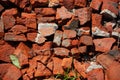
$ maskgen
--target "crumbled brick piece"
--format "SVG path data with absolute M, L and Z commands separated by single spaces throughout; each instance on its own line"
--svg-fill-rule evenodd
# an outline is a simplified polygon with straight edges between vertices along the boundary
M 64 71 L 62 67 L 62 59 L 55 57 L 53 57 L 53 61 L 54 65 L 53 72 L 54 75 L 59 74 L 64 74 Z
M 15 49 L 15 48 L 8 44 L 9 43 L 4 43 L 6 44 L 0 46 L 0 60 L 7 62 L 11 62 L 10 59 L 10 55 L 13 54 L 13 53 Z
M 99 11 L 100 8 L 102 4 L 102 0 L 92 0 L 91 4 L 90 2 L 90 7 L 94 9 L 95 10 Z
M 63 32 L 58 30 L 55 32 L 55 33 L 53 41 L 57 46 L 60 46 L 63 34 Z
M 63 58 L 62 63 L 63 64 L 61 64 L 64 69 L 68 69 L 66 68 L 70 69 L 72 65 L 72 57 L 68 58 Z
M 35 13 L 38 14 L 42 15 L 43 16 L 51 16 L 56 14 L 56 13 L 55 9 L 51 8 L 35 8 Z
M 20 67 L 21 66 L 28 64 L 28 58 L 30 57 L 30 53 L 28 52 L 30 52 L 30 48 L 28 46 L 21 42 L 17 47 L 13 54 L 15 54 L 17 56 L 20 63 Z
M 42 76 L 50 76 L 51 74 L 50 70 L 46 68 L 46 66 L 41 63 L 38 62 L 37 65 L 37 70 L 36 70 L 34 75 L 35 77 Z
M 63 35 L 63 39 L 70 38 L 75 38 L 76 36 L 76 31 L 74 30 L 64 30 Z
M 116 40 L 113 38 L 104 38 L 102 39 L 95 39 L 93 40 L 95 47 L 96 52 L 97 51 L 106 52 L 110 50 L 111 50 L 111 48 L 113 44 Z
M 80 21 L 80 25 L 83 25 L 89 21 L 90 21 L 91 17 L 91 8 L 90 7 L 86 7 L 84 8 L 77 9 L 76 8 L 75 13 L 78 17 Z
M 54 54 L 58 56 L 68 56 L 70 51 L 67 49 L 65 48 L 58 47 L 54 48 Z
M 0 64 L 0 75 L 1 73 L 0 78 L 3 80 L 18 80 L 22 75 L 20 69 L 19 69 L 13 65 L 8 63 L 3 63 L 5 64 Z M 12 73 L 12 77 L 11 75 Z
M 75 0 L 74 3 L 75 7 L 86 7 L 87 1 L 88 0 Z
M 29 28 L 36 29 L 37 28 L 36 19 L 36 14 L 34 13 L 23 13 L 21 14 L 22 18 L 23 20 L 24 18 L 24 25 Z
M 13 33 L 5 33 L 4 40 L 9 41 L 26 41 L 27 40 L 24 34 L 17 35 Z
M 93 41 L 91 36 L 81 36 L 80 39 L 80 44 L 83 44 L 89 46 L 89 45 L 93 45 Z
M 10 30 L 11 31 L 15 34 L 18 35 L 16 34 L 26 33 L 27 31 L 27 27 L 26 27 L 22 25 L 17 25 L 13 26 Z
M 62 42 L 62 46 L 66 47 L 70 47 L 71 45 L 71 40 L 69 39 L 64 39 Z

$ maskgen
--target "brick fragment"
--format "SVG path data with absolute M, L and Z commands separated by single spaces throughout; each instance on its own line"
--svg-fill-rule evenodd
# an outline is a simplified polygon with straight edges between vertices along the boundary
M 54 54 L 58 56 L 68 56 L 70 51 L 68 49 L 64 48 L 63 48 L 58 47 L 54 48 Z
M 98 14 L 92 14 L 92 28 L 96 27 L 100 28 L 102 25 L 101 26 L 102 19 L 102 15 Z
M 38 31 L 40 34 L 40 36 L 49 36 L 55 33 L 55 32 L 58 27 L 58 25 L 54 23 L 39 23 L 38 26 Z
M 30 57 L 30 53 L 28 52 L 30 52 L 30 48 L 23 43 L 22 42 L 20 43 L 19 44 L 13 54 L 15 54 L 18 58 L 20 65 L 21 66 L 28 64 L 28 58 Z
M 80 39 L 80 44 L 83 44 L 89 46 L 89 45 L 93 45 L 92 37 L 90 36 L 81 36 Z
M 63 34 L 63 32 L 58 30 L 57 29 L 54 36 L 53 43 L 54 43 L 58 46 L 60 46 Z
M 120 80 L 119 78 L 119 73 L 120 73 L 120 63 L 116 62 L 113 57 L 107 54 L 106 56 L 105 54 L 102 54 L 97 57 L 97 60 L 106 69 L 106 75 L 107 75 L 108 80 L 116 80 L 117 79 L 117 80 Z M 117 74 L 116 74 L 117 73 Z M 115 74 L 116 74 L 116 75 Z
M 86 7 L 87 1 L 88 0 L 75 0 L 74 3 L 75 7 Z
M 63 22 L 63 20 L 71 19 L 73 14 L 66 9 L 66 8 L 62 6 L 61 8 L 57 8 L 56 17 L 57 20 Z
M 102 0 L 92 0 L 91 4 L 90 2 L 90 7 L 94 9 L 95 10 L 99 11 L 102 4 Z
M 43 16 L 52 16 L 56 14 L 56 13 L 55 9 L 51 8 L 35 8 L 35 13 L 38 14 L 42 15 Z
M 1 75 L 0 76 L 2 80 L 18 80 L 22 75 L 19 69 L 11 64 L 7 63 L 3 63 L 5 64 L 0 64 L 0 73 Z
M 95 39 L 93 40 L 95 47 L 96 52 L 97 51 L 106 52 L 110 50 L 111 50 L 111 48 L 113 44 L 116 40 L 113 38 L 104 38 L 102 39 Z
M 104 74 L 102 69 L 101 68 L 99 69 L 95 69 L 87 73 L 87 79 L 90 80 L 96 79 L 97 80 L 104 80 Z
M 63 39 L 67 39 L 66 38 L 68 39 L 71 38 L 75 38 L 76 36 L 76 31 L 74 30 L 64 30 L 63 35 Z
M 61 64 L 64 69 L 70 69 L 72 66 L 72 57 L 68 58 L 63 58 L 62 63 L 63 64 Z
M 82 27 L 76 30 L 78 31 L 77 34 L 78 36 L 85 35 L 90 35 L 90 27 Z
M 9 41 L 26 41 L 27 40 L 24 34 L 17 35 L 13 33 L 12 33 L 8 32 L 10 33 L 5 33 L 4 40 Z
M 10 30 L 11 31 L 15 34 L 18 35 L 16 34 L 26 33 L 27 31 L 27 27 L 26 27 L 22 25 L 17 25 L 13 26 Z
M 35 77 L 44 76 L 50 76 L 51 74 L 50 70 L 45 67 L 45 65 L 43 65 L 43 64 L 38 62 L 37 65 L 37 70 L 36 70 L 34 75 Z
M 73 55 L 79 55 L 79 51 L 78 48 L 75 47 L 71 49 L 72 56 Z
M 85 53 L 87 50 L 87 46 L 81 46 L 78 48 L 79 52 L 80 53 Z
M 42 45 L 34 44 L 32 46 L 33 51 L 38 54 L 40 55 L 41 54 L 42 56 L 41 52 L 43 52 L 51 50 L 52 46 L 52 42 L 46 42 Z M 43 55 L 45 55 L 44 53 Z
M 60 5 L 59 0 L 49 0 L 48 8 L 49 7 L 55 7 L 59 5 L 59 3 Z
M 87 76 L 85 72 L 86 68 L 86 65 L 81 63 L 81 62 L 78 61 L 74 59 L 74 62 L 73 62 L 75 69 L 80 73 L 78 74 L 82 75 L 85 79 L 86 77 Z
M 101 14 L 105 15 L 105 17 L 110 18 L 110 17 L 115 18 L 117 18 L 118 13 L 118 9 L 117 6 L 118 8 L 118 3 L 111 1 L 106 0 L 108 1 L 103 1 L 102 9 Z
M 77 46 L 79 41 L 77 40 L 79 39 L 73 39 L 71 43 L 72 46 Z
M 36 14 L 34 13 L 22 13 L 21 16 L 23 20 L 24 18 L 24 25 L 29 28 L 36 29 L 37 28 L 36 19 Z
M 50 23 L 55 21 L 55 16 L 45 16 L 37 15 L 37 21 L 38 25 L 40 23 L 48 23 L 49 22 Z
M 53 60 L 54 65 L 53 72 L 54 75 L 60 74 L 64 74 L 64 71 L 61 64 L 62 64 L 62 60 L 60 58 L 54 57 Z M 58 65 L 58 63 L 59 63 L 59 64 Z
M 66 47 L 70 47 L 71 45 L 71 40 L 69 39 L 64 39 L 62 42 L 62 46 Z
M 74 8 L 74 0 L 69 0 L 69 1 L 67 0 L 63 0 L 63 5 L 64 5 L 66 9 L 71 10 Z
M 13 53 L 15 49 L 15 48 L 8 44 L 9 43 L 4 43 L 6 44 L 0 46 L 0 60 L 7 62 L 11 62 L 10 59 L 10 55 L 13 54 Z
M 53 70 L 53 61 L 49 62 L 48 61 L 47 68 L 49 68 L 52 72 Z
M 91 8 L 89 7 L 85 7 L 87 8 L 83 8 L 75 10 L 75 15 L 77 15 L 80 21 L 80 25 L 83 25 L 89 21 L 90 21 L 91 17 Z
M 41 44 L 45 42 L 46 40 L 46 38 L 42 36 L 41 37 L 39 33 L 27 33 L 27 39 L 32 42 L 37 42 L 35 43 Z
M 0 37 L 3 37 L 4 35 L 4 25 L 1 19 L 0 20 Z
M 47 6 L 48 4 L 48 0 L 30 0 L 30 4 L 31 3 L 33 7 L 38 7 Z

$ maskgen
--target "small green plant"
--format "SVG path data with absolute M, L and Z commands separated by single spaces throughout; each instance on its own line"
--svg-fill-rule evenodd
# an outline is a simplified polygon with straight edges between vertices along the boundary
M 64 80 L 76 80 L 77 76 L 76 75 L 72 77 L 69 76 L 70 69 L 68 68 L 67 68 L 64 73 L 64 75 L 58 74 L 56 75 L 55 79 L 59 79 L 57 78 Z

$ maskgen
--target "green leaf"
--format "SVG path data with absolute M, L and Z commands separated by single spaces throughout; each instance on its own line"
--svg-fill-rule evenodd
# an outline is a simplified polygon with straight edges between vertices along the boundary
M 12 62 L 16 67 L 21 68 L 20 63 L 19 65 L 19 61 L 17 57 L 18 56 L 16 56 L 12 54 L 11 56 L 10 54 L 10 58 Z

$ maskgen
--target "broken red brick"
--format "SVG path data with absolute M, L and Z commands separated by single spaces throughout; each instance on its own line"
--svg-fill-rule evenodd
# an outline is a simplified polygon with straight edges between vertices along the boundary
M 20 67 L 21 66 L 28 64 L 28 58 L 30 57 L 29 50 L 30 52 L 30 48 L 28 46 L 21 42 L 17 47 L 13 54 L 15 54 L 17 56 L 20 63 Z
M 77 55 L 78 54 L 79 56 L 79 52 L 78 48 L 74 47 L 76 48 L 72 48 L 71 51 L 72 55 Z
M 106 16 L 104 17 L 110 18 L 106 15 L 109 15 L 114 18 L 117 18 L 118 12 L 118 7 L 117 9 L 118 5 L 116 2 L 110 1 L 106 0 L 108 1 L 103 1 L 102 9 L 101 14 L 104 14 Z
M 102 4 L 102 0 L 92 0 L 92 3 L 91 1 L 90 7 L 94 9 L 95 10 L 99 11 Z
M 37 23 L 43 23 L 54 22 L 55 20 L 55 16 L 44 16 L 44 17 L 40 15 L 37 15 Z
M 48 8 L 49 7 L 55 7 L 59 5 L 59 3 L 60 5 L 59 0 L 49 0 Z
M 92 14 L 92 28 L 98 27 L 99 29 L 102 25 L 101 26 L 102 19 L 102 15 L 98 14 Z
M 0 38 L 4 36 L 4 25 L 1 19 L 0 20 Z
M 76 32 L 75 30 L 64 30 L 63 35 L 63 39 L 70 38 L 75 38 L 77 33 Z
M 44 64 L 43 66 L 43 64 L 38 62 L 37 65 L 37 70 L 36 70 L 34 75 L 35 77 L 42 76 L 50 76 L 52 74 L 49 69 L 46 68 Z
M 63 32 L 58 30 L 55 32 L 53 43 L 54 43 L 58 46 L 60 46 L 63 34 Z
M 72 46 L 77 46 L 79 41 L 77 40 L 79 39 L 73 39 L 71 43 Z
M 23 20 L 24 19 L 25 20 L 24 24 L 26 27 L 36 29 L 37 26 L 36 21 L 36 14 L 34 13 L 22 13 L 21 15 Z
M 60 47 L 56 47 L 55 49 L 54 47 L 54 54 L 58 56 L 68 56 L 70 51 L 68 49 Z
M 86 77 L 87 76 L 85 72 L 86 70 L 86 66 L 87 65 L 83 64 L 75 59 L 74 58 L 74 62 L 73 62 L 75 69 L 80 73 L 78 74 L 82 75 L 85 79 Z
M 104 38 L 102 39 L 95 39 L 93 40 L 95 47 L 96 52 L 97 51 L 106 52 L 110 50 L 111 50 L 111 48 L 113 44 L 116 40 L 113 38 Z
M 33 7 L 43 6 L 47 6 L 48 4 L 48 0 L 30 0 L 30 4 L 31 3 Z
M 75 0 L 74 3 L 75 7 L 86 7 L 87 1 L 88 0 Z
M 6 30 L 12 28 L 15 24 L 15 18 L 12 16 L 4 15 L 6 16 L 2 16 L 2 20 L 4 25 L 4 27 Z
M 10 55 L 13 54 L 13 53 L 15 49 L 15 48 L 8 44 L 9 43 L 4 43 L 6 44 L 0 46 L 0 60 L 7 62 L 11 62 L 10 59 Z
M 53 70 L 53 61 L 49 62 L 48 61 L 47 68 L 49 68 L 52 72 Z
M 104 74 L 102 69 L 100 68 L 96 69 L 95 69 L 87 73 L 87 79 L 90 80 L 95 80 L 93 79 L 100 80 L 104 80 Z
M 26 41 L 27 40 L 24 34 L 17 35 L 13 33 L 12 33 L 8 32 L 10 33 L 5 33 L 4 40 L 9 41 Z
M 74 15 L 65 8 L 66 7 L 60 7 L 62 8 L 57 8 L 56 17 L 57 20 L 63 20 L 61 21 L 66 20 L 72 18 L 72 15 Z
M 18 12 L 16 8 L 13 8 L 5 10 L 2 14 L 2 16 L 12 16 L 17 14 Z
M 27 31 L 27 27 L 26 27 L 22 25 L 17 25 L 13 26 L 10 30 L 11 31 L 15 34 L 17 34 L 26 33 Z
M 64 39 L 62 42 L 62 46 L 65 47 L 70 47 L 71 45 L 71 40 L 69 39 Z
M 36 42 L 36 43 L 40 44 L 45 42 L 46 38 L 42 36 L 41 37 L 39 33 L 32 32 L 34 33 L 27 33 L 27 39 L 32 42 Z
M 79 53 L 85 53 L 87 50 L 87 46 L 80 46 L 78 49 Z
M 112 64 L 114 60 L 115 59 L 111 56 L 107 54 L 108 55 L 104 54 L 100 54 L 102 55 L 98 55 L 97 58 L 97 62 L 101 64 L 104 68 L 108 69 L 111 64 L 112 66 Z
M 43 16 L 51 16 L 56 14 L 56 13 L 55 9 L 51 8 L 35 8 L 35 13 L 38 14 L 42 15 Z
M 81 36 L 80 38 L 80 42 L 78 43 L 83 44 L 89 46 L 89 45 L 93 45 L 92 37 L 90 36 Z
M 86 8 L 82 8 L 75 10 L 75 13 L 78 17 L 80 21 L 80 25 L 83 25 L 89 21 L 90 21 L 91 17 L 91 8 L 89 7 L 84 7 Z
M 46 42 L 42 45 L 34 44 L 32 46 L 33 51 L 37 53 L 37 54 L 41 54 L 38 52 L 42 52 L 51 50 L 52 46 L 52 42 L 48 41 L 50 42 Z
M 56 29 L 58 29 L 58 25 L 55 23 L 39 23 L 38 26 L 38 31 L 40 34 L 40 36 L 49 36 L 55 33 Z
M 0 64 L 0 73 L 1 75 L 0 76 L 2 80 L 18 80 L 22 75 L 19 69 L 11 64 L 7 63 L 3 64 Z M 12 77 L 11 75 L 12 73 Z
M 32 58 L 38 62 L 41 62 L 42 64 L 46 64 L 48 60 L 50 57 L 50 56 L 38 55 L 39 56 L 34 56 L 36 57 Z
M 68 69 L 66 68 L 70 69 L 72 66 L 72 57 L 68 58 L 63 58 L 62 63 L 63 64 L 61 64 L 64 69 Z
M 55 57 L 52 58 L 53 60 L 54 65 L 53 72 L 54 75 L 60 74 L 64 74 L 64 71 L 62 67 L 62 59 Z M 59 63 L 59 64 L 58 65 L 58 63 Z
M 74 0 L 68 0 L 70 1 L 66 0 L 63 0 L 63 4 L 65 7 L 66 8 L 69 10 L 72 10 L 74 7 Z

